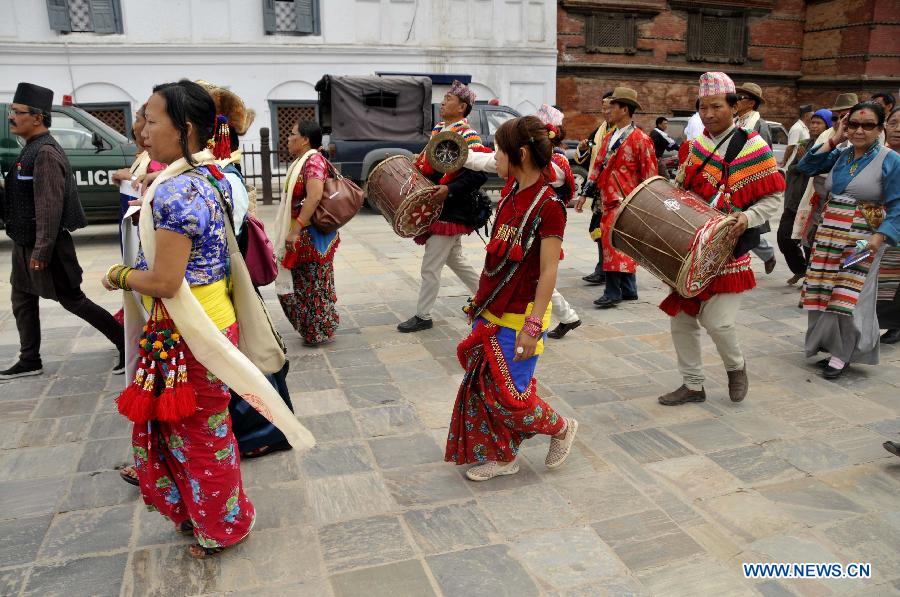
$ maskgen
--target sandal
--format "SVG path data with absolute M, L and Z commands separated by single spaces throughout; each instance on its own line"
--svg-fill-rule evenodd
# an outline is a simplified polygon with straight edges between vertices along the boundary
M 183 535 L 188 536 L 193 535 L 194 529 L 194 525 L 190 520 L 186 520 L 176 526 L 176 532 Z
M 511 475 L 516 474 L 519 470 L 519 465 L 517 461 L 512 462 L 504 465 L 496 461 L 489 461 L 484 464 L 479 465 L 469 468 L 465 473 L 468 479 L 478 482 L 489 480 L 497 476 Z
M 119 475 L 125 482 L 130 484 L 134 486 L 139 486 L 140 484 L 138 476 L 136 470 L 133 466 L 127 466 L 119 470 Z
M 292 446 L 288 442 L 284 441 L 279 443 L 265 446 L 244 452 L 241 453 L 241 459 L 248 459 L 259 458 L 275 452 L 292 450 Z
M 550 446 L 545 460 L 545 464 L 548 469 L 553 469 L 562 465 L 570 453 L 578 427 L 578 422 L 572 418 L 566 420 L 565 436 L 561 439 L 551 438 Z
M 216 555 L 224 551 L 225 547 L 204 547 L 198 544 L 189 545 L 189 554 L 196 559 L 206 559 Z

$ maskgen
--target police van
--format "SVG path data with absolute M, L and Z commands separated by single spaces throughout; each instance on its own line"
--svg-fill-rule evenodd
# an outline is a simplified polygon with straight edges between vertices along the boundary
M 85 111 L 73 105 L 55 105 L 52 110 L 51 133 L 63 149 L 71 165 L 78 187 L 78 194 L 89 223 L 116 221 L 119 213 L 119 195 L 118 186 L 112 179 L 114 172 L 124 167 L 129 167 L 135 158 L 136 146 L 125 137 Z M 11 133 L 9 119 L 4 117 L 0 123 L 0 169 L 4 177 L 13 166 L 24 144 L 23 140 Z M 9 103 L 0 103 L 0 114 L 6 115 L 10 107 Z

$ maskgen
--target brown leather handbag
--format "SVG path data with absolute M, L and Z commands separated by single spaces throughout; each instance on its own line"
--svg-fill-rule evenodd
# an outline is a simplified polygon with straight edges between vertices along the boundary
M 342 176 L 329 161 L 328 165 L 330 175 L 324 182 L 323 194 L 311 218 L 311 224 L 324 233 L 330 233 L 340 228 L 352 219 L 361 210 L 364 200 L 363 190 L 351 180 Z

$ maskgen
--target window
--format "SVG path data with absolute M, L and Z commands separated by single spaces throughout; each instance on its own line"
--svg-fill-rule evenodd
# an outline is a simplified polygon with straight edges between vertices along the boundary
M 131 107 L 129 103 L 125 102 L 121 103 L 114 103 L 78 104 L 78 106 L 120 134 L 128 138 L 132 137 L 131 130 L 132 123 L 131 114 Z
M 290 162 L 290 155 L 288 149 L 288 138 L 294 125 L 301 120 L 318 120 L 317 103 L 314 101 L 271 101 L 271 112 L 273 116 L 273 138 L 275 146 L 272 151 L 277 152 L 279 161 Z
M 746 59 L 747 48 L 746 17 L 743 13 L 716 12 L 693 12 L 688 15 L 687 50 L 687 59 L 691 61 L 718 62 L 737 64 L 743 63 Z
M 319 0 L 263 0 L 263 17 L 265 33 L 283 35 L 320 35 L 320 25 Z
M 488 134 L 491 136 L 495 135 L 498 128 L 507 121 L 516 117 L 513 113 L 500 110 L 486 110 L 485 115 L 487 120 L 488 130 Z
M 74 150 L 78 149 L 87 150 L 91 150 L 95 149 L 93 143 L 93 132 L 88 129 L 79 122 L 68 115 L 63 113 L 54 111 L 52 114 L 50 132 L 64 150 Z
M 394 92 L 383 91 L 380 90 L 375 92 L 365 93 L 363 97 L 365 105 L 370 107 L 393 108 L 397 107 L 398 94 Z
M 634 54 L 636 50 L 636 27 L 635 16 L 630 14 L 603 13 L 587 15 L 585 29 L 585 50 L 590 53 L 615 53 Z
M 91 32 L 99 34 L 114 34 L 123 32 L 123 24 L 120 0 L 46 0 L 47 5 L 50 28 L 61 33 L 82 32 Z

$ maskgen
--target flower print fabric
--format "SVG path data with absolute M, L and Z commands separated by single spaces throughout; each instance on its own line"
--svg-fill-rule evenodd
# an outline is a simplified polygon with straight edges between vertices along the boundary
M 255 510 L 243 491 L 239 458 L 228 409 L 230 393 L 227 387 L 196 360 L 186 346 L 185 352 L 189 381 L 197 393 L 197 412 L 173 424 L 155 421 L 133 426 L 132 449 L 142 497 L 149 509 L 158 511 L 178 525 L 190 519 L 199 544 L 205 547 L 224 547 L 237 543 L 249 533 L 255 518 Z M 238 332 L 236 323 L 224 331 L 230 342 L 237 344 Z
M 538 434 L 555 435 L 561 432 L 566 421 L 537 395 L 534 373 L 538 357 L 516 362 L 510 358 L 514 349 L 516 330 L 489 323 L 482 318 L 475 322 L 472 333 L 458 346 L 458 357 L 466 372 L 458 393 L 451 420 L 445 452 L 445 460 L 459 465 L 492 461 L 510 462 L 515 459 L 523 441 Z
M 199 167 L 194 171 L 190 171 L 163 182 L 155 191 L 152 206 L 155 229 L 171 231 L 188 237 L 192 243 L 185 278 L 191 286 L 207 285 L 225 277 L 227 268 L 227 242 L 224 221 L 225 214 L 220 207 L 215 189 L 206 177 L 209 171 L 206 167 Z M 216 181 L 230 202 L 231 186 L 225 178 Z M 148 266 L 141 247 L 135 267 L 146 270 Z

